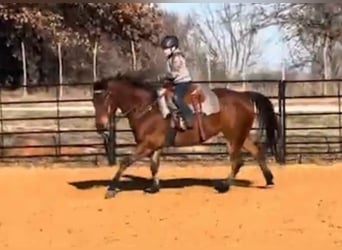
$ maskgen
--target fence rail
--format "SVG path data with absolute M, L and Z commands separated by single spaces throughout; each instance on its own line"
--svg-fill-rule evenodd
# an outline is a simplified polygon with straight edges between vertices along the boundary
M 102 139 L 96 132 L 94 128 L 94 110 L 91 102 L 92 96 L 91 83 L 83 83 L 79 84 L 64 84 L 63 93 L 65 94 L 68 88 L 77 90 L 74 95 L 64 98 L 59 95 L 60 83 L 48 88 L 51 89 L 56 88 L 55 94 L 48 96 L 48 98 L 39 92 L 23 97 L 17 94 L 22 90 L 10 91 L 0 88 L 0 157 L 2 161 L 13 159 L 44 159 L 51 158 L 58 161 L 82 160 L 83 159 L 96 162 L 106 160 L 113 163 L 119 158 L 128 154 L 135 145 L 131 132 L 126 119 L 117 114 L 115 118 L 117 122 L 114 131 L 111 131 L 111 153 L 107 154 Z M 341 79 L 334 79 L 330 80 L 312 80 L 290 81 L 269 80 L 265 81 L 251 80 L 246 83 L 247 89 L 258 91 L 255 84 L 270 84 L 271 93 L 265 93 L 272 101 L 282 126 L 281 157 L 283 161 L 313 156 L 338 158 L 342 153 L 342 126 Z M 184 160 L 199 157 L 203 159 L 215 159 L 227 156 L 224 140 L 219 136 L 202 145 L 178 149 L 174 148 L 165 150 L 164 155 L 166 159 L 180 159 Z M 290 88 L 299 84 L 310 84 L 314 87 L 324 83 L 332 87 L 334 93 L 311 95 L 289 93 Z M 217 81 L 209 83 L 214 86 L 228 86 L 233 89 L 243 82 L 239 81 Z M 26 86 L 27 89 L 37 89 L 46 86 Z M 209 84 L 205 81 L 201 81 L 200 84 Z

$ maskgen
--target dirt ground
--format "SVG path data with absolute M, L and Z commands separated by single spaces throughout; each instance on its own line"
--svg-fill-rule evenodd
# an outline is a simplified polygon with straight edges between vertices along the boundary
M 303 165 L 281 167 L 272 166 L 276 184 L 273 188 L 263 189 L 264 182 L 259 168 L 248 166 L 242 169 L 237 182 L 227 194 L 217 194 L 212 187 L 213 180 L 227 176 L 227 169 L 223 167 L 207 167 L 192 165 L 186 168 L 164 163 L 160 172 L 163 188 L 160 193 L 153 195 L 142 194 L 141 189 L 149 183 L 145 181 L 150 175 L 148 167 L 133 167 L 126 172 L 130 177 L 124 179 L 123 191 L 115 199 L 104 200 L 105 185 L 115 170 L 107 167 L 75 169 L 67 168 L 0 168 L 0 249 L 68 250 L 73 249 L 91 250 L 116 249 L 120 250 L 131 249 L 167 250 L 180 249 L 213 249 L 218 250 L 222 249 L 287 250 L 304 249 L 319 250 L 342 249 L 342 164 L 327 166 Z

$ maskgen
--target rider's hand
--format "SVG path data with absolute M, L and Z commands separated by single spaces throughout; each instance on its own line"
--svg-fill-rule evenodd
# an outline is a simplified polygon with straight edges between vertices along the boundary
M 159 95 L 161 96 L 165 95 L 166 91 L 166 90 L 167 89 L 163 88 L 159 90 Z

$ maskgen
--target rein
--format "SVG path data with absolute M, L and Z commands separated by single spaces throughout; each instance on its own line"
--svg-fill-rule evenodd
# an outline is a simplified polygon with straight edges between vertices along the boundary
M 122 116 L 127 116 L 133 112 L 136 111 L 134 112 L 140 111 L 140 115 L 138 116 L 138 120 L 139 119 L 147 113 L 151 111 L 154 104 L 158 102 L 158 100 L 164 95 L 159 95 L 155 100 L 150 103 L 139 108 L 139 105 L 136 105 L 131 108 L 122 114 Z M 95 93 L 93 94 L 101 94 L 106 90 L 97 90 L 93 92 Z M 106 91 L 106 95 L 105 97 L 106 99 L 110 97 L 111 96 L 111 92 L 110 91 Z M 115 125 L 118 121 L 118 119 L 115 119 Z
M 122 112 L 122 116 L 127 116 L 134 111 L 139 113 L 138 111 L 140 111 L 140 114 L 138 117 L 138 119 L 139 119 L 147 113 L 151 111 L 152 110 L 152 106 L 157 102 L 160 97 L 157 98 L 157 99 L 152 102 L 148 104 L 143 106 L 144 107 L 139 108 L 139 105 L 134 106 L 130 109 L 127 111 L 123 113 Z

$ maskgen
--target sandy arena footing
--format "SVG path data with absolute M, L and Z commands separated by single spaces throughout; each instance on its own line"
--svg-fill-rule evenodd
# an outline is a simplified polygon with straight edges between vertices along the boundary
M 301 250 L 305 249 L 316 250 L 342 249 L 342 163 L 329 166 L 294 165 L 283 168 L 272 167 L 276 184 L 273 188 L 263 189 L 264 181 L 259 168 L 251 166 L 242 169 L 238 176 L 237 186 L 232 186 L 227 194 L 219 194 L 211 187 L 214 179 L 227 176 L 229 168 L 191 165 L 185 168 L 163 163 L 159 175 L 162 180 L 162 188 L 160 193 L 153 195 L 145 195 L 141 189 L 149 183 L 144 179 L 150 177 L 149 167 L 133 167 L 127 170 L 126 174 L 131 175 L 124 186 L 124 190 L 111 200 L 104 200 L 105 186 L 114 173 L 115 169 L 105 167 L 88 169 L 52 168 L 0 168 L 0 249 L 69 250 L 67 249 L 98 250 L 108 249 L 191 250 L 251 249 L 256 250 Z

